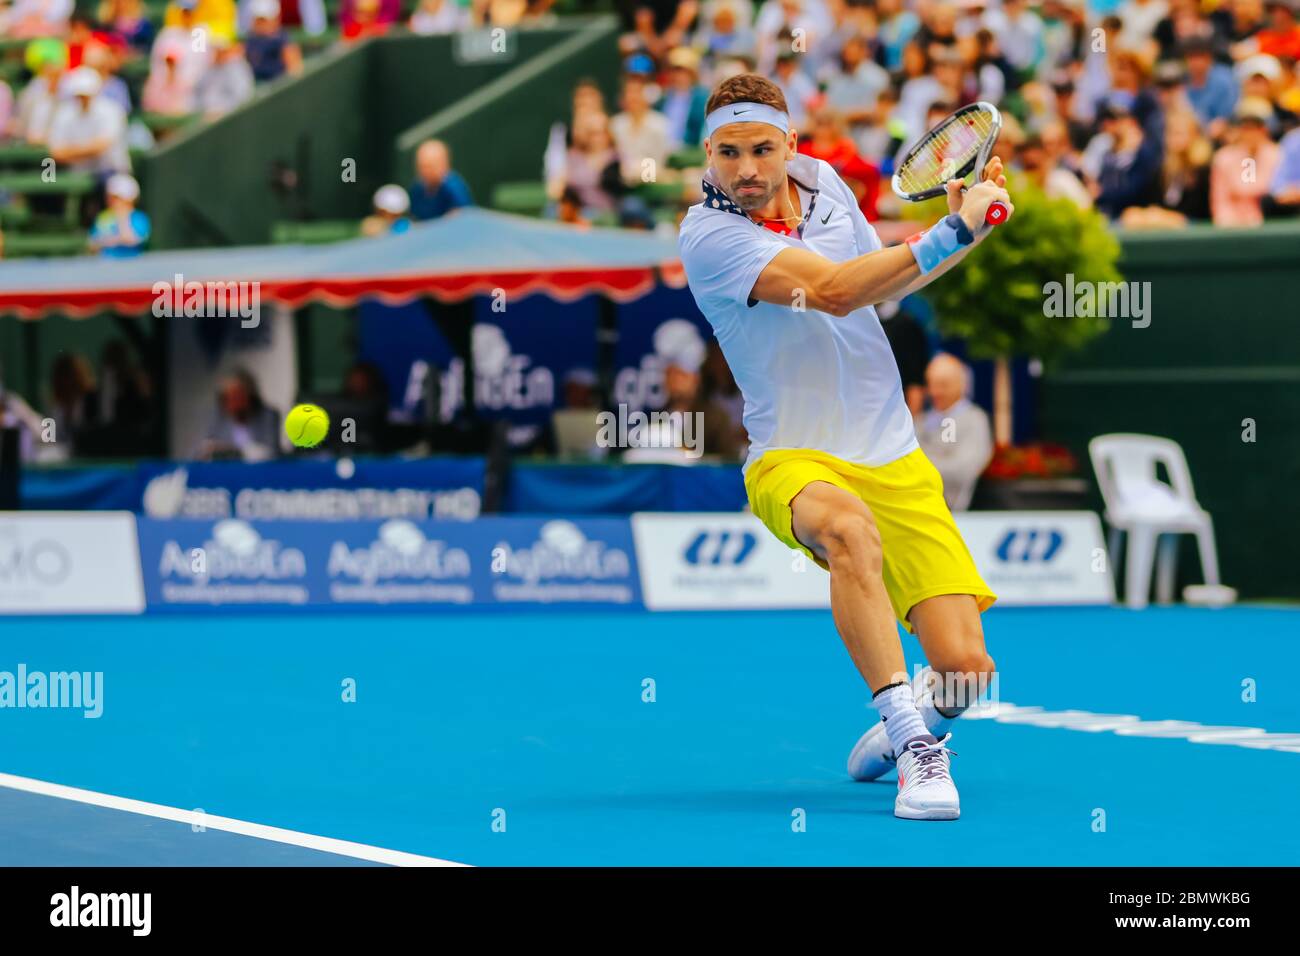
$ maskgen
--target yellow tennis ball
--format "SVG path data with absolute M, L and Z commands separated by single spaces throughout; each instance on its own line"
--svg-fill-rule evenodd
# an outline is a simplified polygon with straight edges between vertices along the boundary
M 300 404 L 291 409 L 285 420 L 285 431 L 293 445 L 303 448 L 310 448 L 319 444 L 328 435 L 329 421 L 327 412 L 318 406 L 306 404 Z

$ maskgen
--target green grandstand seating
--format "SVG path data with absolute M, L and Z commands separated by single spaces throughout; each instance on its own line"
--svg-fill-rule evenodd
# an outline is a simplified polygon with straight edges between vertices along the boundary
M 55 233 L 10 233 L 6 232 L 3 242 L 3 251 L 5 259 L 28 257 L 68 256 L 84 254 L 89 251 L 87 234 L 83 232 Z
M 75 226 L 79 218 L 80 200 L 96 188 L 95 177 L 89 173 L 66 171 L 58 174 L 54 181 L 47 181 L 40 172 L 24 172 L 0 174 L 0 192 L 23 196 L 44 195 L 61 195 L 65 196 L 64 221 L 70 226 Z
M 547 203 L 545 184 L 539 181 L 509 182 L 497 184 L 493 190 L 491 203 L 493 208 L 506 212 L 528 215 L 540 215 Z
M 707 161 L 705 151 L 701 146 L 691 148 L 684 148 L 670 155 L 667 160 L 667 164 L 670 168 L 679 170 L 688 168 L 701 167 L 705 165 Z
M 22 206 L 0 207 L 0 227 L 11 228 L 24 226 L 32 220 L 30 210 Z
M 0 146 L 0 169 L 29 169 L 33 167 L 39 167 L 48 154 L 47 150 L 44 146 L 28 144 L 24 142 L 10 142 Z
M 307 222 L 285 221 L 275 222 L 272 227 L 272 242 L 277 244 L 288 243 L 319 244 L 340 241 L 357 237 L 360 232 L 360 222 L 353 220 L 321 220 Z

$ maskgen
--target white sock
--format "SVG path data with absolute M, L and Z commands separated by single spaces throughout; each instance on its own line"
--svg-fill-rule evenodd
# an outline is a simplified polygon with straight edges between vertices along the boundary
M 879 711 L 884 722 L 886 732 L 895 753 L 903 753 L 909 740 L 929 733 L 914 700 L 911 686 L 905 682 L 882 689 L 873 698 L 872 703 Z
M 948 732 L 956 718 L 965 710 L 965 706 L 951 707 L 943 706 L 944 713 L 940 712 L 935 700 L 936 692 L 942 693 L 944 689 L 943 683 L 933 670 L 927 667 L 922 674 L 920 682 L 920 692 L 916 699 L 917 708 L 927 729 L 938 739 Z

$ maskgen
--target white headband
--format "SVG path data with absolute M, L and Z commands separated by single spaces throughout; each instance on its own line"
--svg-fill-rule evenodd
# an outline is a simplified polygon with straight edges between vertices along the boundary
M 787 114 L 767 105 L 753 102 L 739 102 L 716 109 L 706 117 L 706 135 L 711 136 L 721 127 L 734 123 L 753 122 L 771 125 L 781 130 L 783 134 L 789 132 L 789 120 Z

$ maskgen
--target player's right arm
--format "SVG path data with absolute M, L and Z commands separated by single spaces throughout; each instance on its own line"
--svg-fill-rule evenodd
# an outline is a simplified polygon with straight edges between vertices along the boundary
M 859 308 L 897 297 L 923 286 L 942 272 L 923 273 L 909 243 L 870 252 L 843 262 L 834 262 L 808 249 L 792 247 L 783 250 L 771 259 L 758 277 L 751 293 L 753 299 L 789 307 L 801 301 L 804 307 L 843 317 Z M 990 203 L 996 199 L 1007 201 L 1006 192 L 986 182 L 969 189 L 959 214 L 973 233 L 983 227 L 984 216 Z

